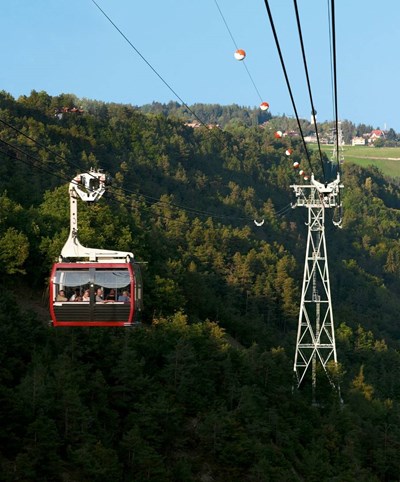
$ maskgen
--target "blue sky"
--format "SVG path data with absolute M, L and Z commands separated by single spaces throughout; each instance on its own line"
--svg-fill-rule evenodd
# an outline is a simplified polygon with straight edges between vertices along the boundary
M 154 101 L 165 102 L 178 100 L 113 27 L 90 0 L 15 0 L 2 3 L 0 38 L 1 50 L 0 89 L 9 92 L 15 97 L 29 94 L 32 89 L 46 91 L 50 94 L 71 93 L 83 98 L 142 105 Z M 145 58 L 189 106 L 195 102 L 259 106 L 260 99 L 242 63 L 233 58 L 235 46 L 218 11 L 215 0 L 96 0 Z M 393 128 L 400 133 L 400 120 L 398 104 L 399 72 L 397 54 L 400 37 L 400 1 L 392 0 L 379 4 L 372 0 L 354 1 L 337 0 L 336 4 L 336 21 L 339 117 L 358 123 L 370 124 L 374 127 Z M 246 65 L 264 101 L 269 102 L 271 114 L 294 114 L 263 0 L 244 2 L 237 0 L 217 0 L 237 45 L 247 51 Z M 331 79 L 328 10 L 328 0 L 298 0 L 314 102 L 319 121 L 332 120 L 334 116 Z M 311 109 L 306 84 L 292 0 L 269 0 L 299 115 L 309 118 Z

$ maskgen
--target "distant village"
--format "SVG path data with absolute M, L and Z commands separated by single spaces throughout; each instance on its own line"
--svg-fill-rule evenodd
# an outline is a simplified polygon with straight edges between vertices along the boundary
M 351 146 L 369 146 L 373 147 L 377 140 L 385 140 L 386 136 L 385 131 L 380 129 L 375 129 L 370 132 L 366 133 L 361 136 L 356 136 L 351 139 Z M 219 124 L 203 124 L 197 121 L 186 122 L 185 125 L 194 129 L 202 127 L 206 127 L 210 129 L 219 128 Z M 325 135 L 319 138 L 320 144 L 335 144 L 335 130 L 334 130 L 327 136 Z M 298 131 L 290 130 L 282 133 L 282 137 L 298 137 L 299 135 Z M 309 143 L 317 143 L 317 138 L 315 134 L 304 137 L 304 140 Z M 339 145 L 345 145 L 343 137 L 339 135 Z M 260 128 L 266 128 L 268 124 L 268 121 L 260 125 Z
M 384 130 L 376 129 L 370 132 L 358 137 L 353 137 L 351 140 L 351 145 L 354 146 L 367 146 L 365 145 L 373 146 L 375 142 L 379 139 L 384 140 L 386 138 Z M 320 138 L 320 144 L 335 144 L 335 138 L 333 134 L 332 136 L 328 137 L 324 137 Z M 305 141 L 311 143 L 317 143 L 317 138 L 315 134 L 310 136 L 305 136 Z M 340 145 L 344 145 L 343 138 L 339 144 Z M 285 135 L 293 135 L 293 133 L 288 133 Z M 298 135 L 296 132 L 294 135 Z

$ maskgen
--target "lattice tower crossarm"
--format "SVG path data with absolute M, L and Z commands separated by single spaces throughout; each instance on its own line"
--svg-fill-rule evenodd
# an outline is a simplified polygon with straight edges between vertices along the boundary
M 323 184 L 315 180 L 313 174 L 309 185 L 292 185 L 296 195 L 296 206 L 308 208 L 308 232 L 301 299 L 299 312 L 294 369 L 298 388 L 302 384 L 310 366 L 312 372 L 311 377 L 314 394 L 316 383 L 316 367 L 318 363 L 322 366 L 331 384 L 336 388 L 327 368 L 328 362 L 332 361 L 337 365 L 337 357 L 335 339 L 333 315 L 325 234 L 325 208 L 337 208 L 340 204 L 340 191 L 342 187 L 339 175 L 333 182 Z

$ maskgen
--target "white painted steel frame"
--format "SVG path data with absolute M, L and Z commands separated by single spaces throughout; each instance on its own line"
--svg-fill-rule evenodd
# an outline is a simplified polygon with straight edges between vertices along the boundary
M 316 383 L 316 365 L 320 362 L 331 384 L 335 386 L 329 375 L 327 368 L 328 362 L 333 361 L 336 365 L 337 361 L 333 314 L 325 233 L 325 209 L 340 206 L 339 191 L 341 187 L 339 175 L 336 180 L 328 184 L 322 184 L 316 181 L 312 175 L 310 185 L 293 185 L 297 199 L 296 206 L 306 207 L 308 211 L 308 232 L 300 308 L 299 312 L 294 369 L 297 381 L 297 388 L 301 385 L 310 367 L 312 371 L 312 384 L 315 391 Z

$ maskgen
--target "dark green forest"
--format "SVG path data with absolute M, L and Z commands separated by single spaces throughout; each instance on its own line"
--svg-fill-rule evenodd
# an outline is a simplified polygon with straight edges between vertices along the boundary
M 273 130 L 251 123 L 224 121 L 224 129 L 189 128 L 179 116 L 123 105 L 76 99 L 73 95 L 53 96 L 35 91 L 16 100 L 4 91 L 0 93 L 0 244 L 1 275 L 0 336 L 0 481 L 120 482 L 303 481 L 400 481 L 400 298 L 400 198 L 398 182 L 384 177 L 378 169 L 342 164 L 343 230 L 332 225 L 332 213 L 327 213 L 326 233 L 339 365 L 337 372 L 342 401 L 320 372 L 317 387 L 318 404 L 312 404 L 310 383 L 293 390 L 293 363 L 307 233 L 306 210 L 290 209 L 295 197 L 289 185 L 300 182 L 291 165 L 294 159 L 305 164 L 303 148 L 298 138 L 274 139 Z M 101 202 L 80 206 L 80 241 L 87 246 L 133 251 L 144 266 L 144 315 L 141 325 L 133 328 L 53 328 L 47 308 L 49 272 L 69 234 L 68 182 L 77 174 L 93 167 L 104 169 L 114 181 Z M 83 104 L 83 113 L 54 114 L 59 109 Z M 317 152 L 310 155 L 320 177 Z M 263 227 L 256 227 L 252 219 L 266 219 Z M 284 154 L 288 146 L 294 150 L 290 159 Z M 214 117 L 229 114 L 214 108 Z

